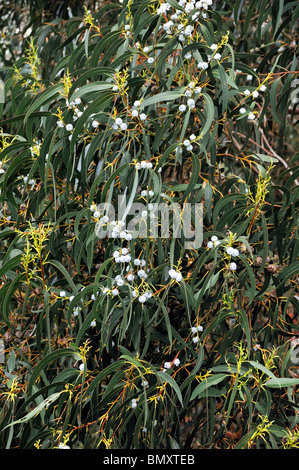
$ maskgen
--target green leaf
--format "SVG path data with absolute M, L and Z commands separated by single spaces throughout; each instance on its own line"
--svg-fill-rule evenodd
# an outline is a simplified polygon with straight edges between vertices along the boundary
M 216 374 L 212 376 L 211 376 L 206 379 L 203 380 L 193 391 L 191 395 L 190 400 L 191 401 L 196 398 L 201 398 L 199 397 L 205 396 L 206 390 L 210 387 L 222 382 L 225 378 L 229 376 L 228 374 Z

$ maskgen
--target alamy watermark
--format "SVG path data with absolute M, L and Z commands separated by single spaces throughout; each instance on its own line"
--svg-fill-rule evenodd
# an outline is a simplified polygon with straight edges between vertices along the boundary
M 299 79 L 294 79 L 291 83 L 291 88 L 295 88 L 292 92 L 290 97 L 293 104 L 297 104 L 299 101 Z
M 0 78 L 0 104 L 3 104 L 5 101 L 5 94 L 4 87 L 4 83 Z
M 291 340 L 291 344 L 292 350 L 290 358 L 292 363 L 295 364 L 299 364 L 299 338 L 295 338 Z
M 189 203 L 152 203 L 146 204 L 138 202 L 132 202 L 127 204 L 125 196 L 118 196 L 118 203 L 116 209 L 112 203 L 104 203 L 97 205 L 96 209 L 93 214 L 97 221 L 95 230 L 98 238 L 121 238 L 129 240 L 139 238 L 145 239 L 150 238 L 156 239 L 181 238 L 185 249 L 197 249 L 201 247 L 203 238 L 203 203 L 197 203 L 193 204 Z
M 0 340 L 0 364 L 5 362 L 4 346 L 4 341 L 2 340 Z

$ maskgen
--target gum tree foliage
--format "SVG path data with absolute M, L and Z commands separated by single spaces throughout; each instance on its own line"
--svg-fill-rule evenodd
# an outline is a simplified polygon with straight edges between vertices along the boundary
M 26 39 L 20 59 L 1 68 L 5 83 L 5 102 L 1 106 L 1 133 L 0 330 L 5 359 L 1 366 L 1 448 L 137 448 L 290 448 L 298 445 L 298 355 L 296 351 L 298 332 L 298 195 L 299 165 L 295 147 L 298 112 L 296 94 L 296 23 L 299 11 L 297 2 L 273 1 L 164 2 L 126 0 L 71 18 L 44 22 Z M 120 221 L 119 195 L 128 210 L 142 202 L 144 223 L 155 220 L 160 231 L 166 221 L 156 218 L 150 203 L 179 208 L 178 214 L 169 210 L 169 227 L 182 220 L 184 208 L 203 204 L 203 241 L 201 246 L 189 245 L 185 231 L 162 238 L 161 233 L 132 239 Z M 96 228 L 110 229 L 109 236 L 98 236 Z M 192 224 L 195 228 L 198 214 L 191 211 Z M 110 211 L 100 210 L 105 202 Z

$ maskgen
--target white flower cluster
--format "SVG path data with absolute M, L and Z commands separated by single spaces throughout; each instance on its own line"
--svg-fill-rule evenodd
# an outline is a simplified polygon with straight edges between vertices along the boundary
M 137 118 L 138 116 L 141 121 L 146 121 L 147 117 L 148 116 L 144 113 L 140 113 L 139 108 L 141 104 L 141 101 L 137 100 L 134 103 L 131 113 L 132 117 Z
M 170 269 L 168 272 L 169 276 L 173 279 L 174 279 L 178 282 L 181 282 L 183 279 L 182 274 L 180 272 L 173 269 Z
M 133 409 L 137 407 L 137 399 L 132 399 L 131 402 L 131 406 Z
M 243 93 L 245 97 L 249 97 L 251 94 L 253 98 L 258 98 L 259 96 L 259 91 L 262 92 L 263 92 L 268 88 L 263 84 L 257 88 L 257 89 L 252 92 L 251 93 L 249 89 L 246 89 Z M 247 116 L 248 120 L 253 120 L 257 117 L 256 116 L 255 112 L 251 111 L 250 111 Z M 239 110 L 240 114 L 244 114 L 247 112 L 246 108 L 242 107 Z M 251 80 L 253 78 L 252 75 L 247 75 L 247 80 Z
M 154 196 L 154 191 L 150 190 L 142 190 L 140 194 L 141 194 L 142 197 L 146 197 L 149 196 L 150 198 Z
M 230 246 L 226 249 L 226 253 L 230 256 L 234 257 L 238 257 L 239 255 L 239 250 L 234 248 Z M 237 264 L 233 261 L 231 261 L 229 266 L 230 270 L 235 271 L 237 268 Z
M 212 236 L 210 241 L 207 243 L 207 247 L 211 249 L 218 246 L 220 243 L 220 241 L 219 241 L 217 236 Z
M 170 4 L 166 2 L 167 3 L 161 3 L 160 7 L 158 8 L 156 13 L 159 15 L 164 15 L 171 7 L 171 5 Z
M 128 248 L 124 247 L 125 248 L 121 248 L 118 250 L 114 251 L 113 255 L 115 263 L 129 263 L 131 260 L 131 256 Z
M 184 113 L 187 109 L 187 105 L 189 109 L 194 109 L 195 107 L 195 101 L 193 97 L 192 99 L 192 95 L 197 95 L 201 93 L 202 89 L 201 87 L 195 86 L 195 82 L 190 82 L 187 87 L 185 92 L 184 95 L 188 98 L 186 104 L 182 103 L 179 107 L 179 111 Z
M 122 118 L 118 117 L 116 118 L 115 119 L 113 125 L 112 123 L 112 128 L 115 130 L 121 130 L 125 131 L 127 129 L 128 125 L 124 122 L 123 122 Z
M 196 344 L 197 343 L 199 342 L 198 332 L 202 332 L 203 331 L 203 327 L 201 325 L 197 325 L 199 326 L 193 327 L 191 329 L 191 333 L 194 335 L 196 334 L 196 336 L 194 336 L 193 335 L 192 342 Z
M 138 162 L 135 164 L 135 168 L 138 170 L 143 169 L 149 169 L 153 168 L 153 164 L 149 161 L 143 160 L 145 161 Z
M 184 147 L 185 145 L 186 150 L 191 151 L 193 150 L 193 146 L 192 143 L 194 144 L 197 138 L 195 134 L 191 134 L 189 137 L 189 139 L 185 139 L 183 142 Z
M 124 230 L 125 222 L 120 220 L 121 221 L 111 221 L 110 223 L 112 227 L 112 229 L 111 236 L 114 238 L 118 238 L 123 239 L 129 241 L 132 239 L 132 235 L 125 229 Z
M 234 258 L 238 257 L 239 255 L 240 254 L 238 249 L 231 247 L 233 246 L 228 246 L 225 251 L 226 251 L 226 254 Z M 218 246 L 220 243 L 217 236 L 212 236 L 210 240 L 209 242 L 208 240 L 207 246 L 209 249 L 213 249 L 213 248 Z M 237 266 L 235 262 L 233 261 L 229 264 L 230 270 L 236 270 L 237 268 Z
M 34 179 L 29 179 L 29 175 L 26 176 L 25 177 L 24 175 L 23 180 L 26 185 L 27 181 L 30 186 L 31 184 L 31 190 L 33 189 L 36 183 L 36 180 Z
M 176 358 L 171 362 L 165 362 L 164 365 L 164 370 L 166 369 L 170 369 L 173 365 L 177 367 L 179 366 L 181 362 L 180 361 L 178 358 Z

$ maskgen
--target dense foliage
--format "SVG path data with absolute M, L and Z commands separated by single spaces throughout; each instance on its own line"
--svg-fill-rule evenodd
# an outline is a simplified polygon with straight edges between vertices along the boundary
M 19 57 L 4 55 L 1 76 L 6 84 L 1 126 L 0 334 L 6 351 L 1 365 L 0 412 L 0 448 L 148 448 L 152 449 L 241 448 L 289 448 L 298 446 L 298 325 L 299 291 L 298 192 L 299 168 L 296 136 L 298 72 L 296 68 L 298 3 L 293 1 L 174 1 L 124 0 L 75 17 L 44 20 L 20 44 Z

